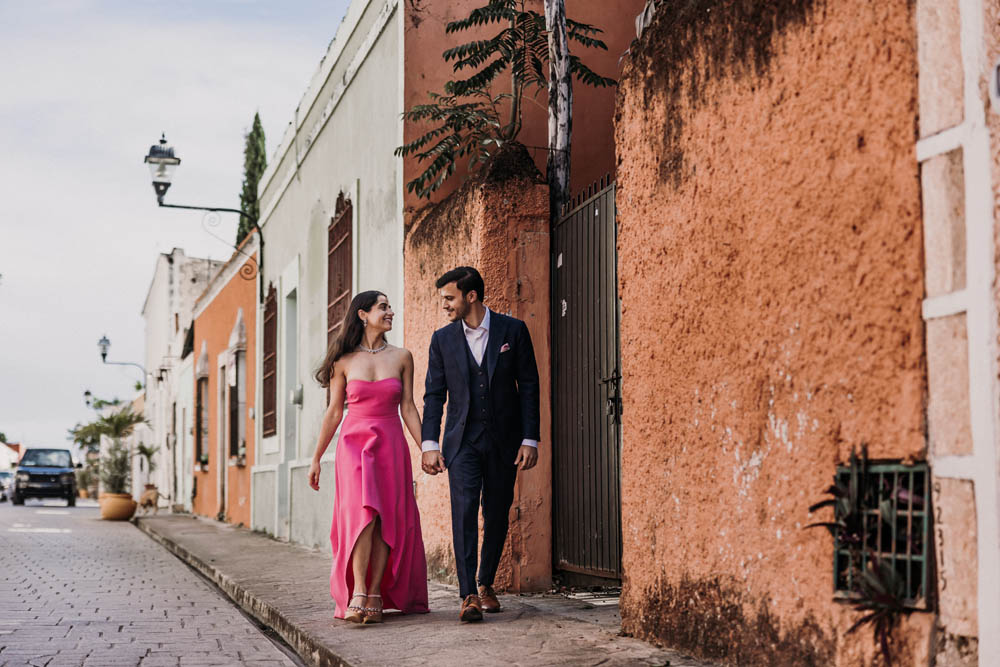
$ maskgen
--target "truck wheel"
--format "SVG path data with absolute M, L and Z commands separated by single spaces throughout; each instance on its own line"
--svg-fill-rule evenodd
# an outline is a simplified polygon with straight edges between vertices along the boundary
M 24 498 L 15 493 L 11 497 L 11 501 L 13 505 L 24 505 Z
M 75 507 L 76 503 L 76 497 L 72 495 L 67 497 L 67 507 Z

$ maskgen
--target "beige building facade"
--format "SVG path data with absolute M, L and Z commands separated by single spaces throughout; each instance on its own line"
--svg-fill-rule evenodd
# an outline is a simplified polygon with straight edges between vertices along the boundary
M 261 277 L 265 298 L 274 290 L 274 356 L 268 357 L 266 302 L 257 319 L 262 352 L 257 357 L 258 369 L 256 458 L 252 469 L 251 526 L 280 538 L 328 550 L 333 503 L 333 447 L 328 448 L 323 469 L 323 489 L 319 494 L 308 487 L 307 473 L 327 402 L 326 392 L 311 376 L 327 351 L 331 269 L 342 272 L 347 302 L 356 292 L 375 288 L 386 293 L 397 315 L 390 343 L 403 343 L 402 211 L 399 160 L 392 153 L 401 140 L 401 5 L 397 0 L 354 0 L 310 83 L 260 185 L 264 265 Z M 331 226 L 336 219 L 340 253 L 331 265 Z M 273 370 L 273 403 L 268 405 L 266 381 Z M 274 367 L 264 368 L 265 358 L 273 359 Z

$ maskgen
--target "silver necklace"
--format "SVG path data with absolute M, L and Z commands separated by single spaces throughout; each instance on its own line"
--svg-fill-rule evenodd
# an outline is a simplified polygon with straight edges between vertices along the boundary
M 362 350 L 367 352 L 371 354 L 375 354 L 384 350 L 387 348 L 388 344 L 385 340 L 381 347 L 375 348 L 369 348 L 359 343 L 358 347 Z

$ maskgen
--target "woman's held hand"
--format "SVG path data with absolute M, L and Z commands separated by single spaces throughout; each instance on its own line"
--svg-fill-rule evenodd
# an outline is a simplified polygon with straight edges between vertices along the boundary
M 314 490 L 318 491 L 320 488 L 319 483 L 321 468 L 320 463 L 314 460 L 309 469 L 308 476 L 309 486 Z

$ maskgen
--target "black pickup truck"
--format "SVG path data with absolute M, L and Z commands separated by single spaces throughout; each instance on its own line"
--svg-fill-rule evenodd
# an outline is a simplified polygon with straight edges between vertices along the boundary
M 15 505 L 23 505 L 25 498 L 64 498 L 70 507 L 75 506 L 77 494 L 75 468 L 81 464 L 74 465 L 69 450 L 61 449 L 36 449 L 26 449 L 19 463 L 10 490 L 11 503 Z

